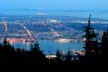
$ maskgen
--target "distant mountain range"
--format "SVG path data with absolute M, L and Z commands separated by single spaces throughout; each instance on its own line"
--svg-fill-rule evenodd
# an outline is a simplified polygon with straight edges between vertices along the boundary
M 6 14 L 11 15 L 51 15 L 56 16 L 54 15 L 59 16 L 73 16 L 82 17 L 80 18 L 85 17 L 87 18 L 89 14 L 93 14 L 93 19 L 95 17 L 99 18 L 108 19 L 108 10 L 94 10 L 96 11 L 89 10 L 91 11 L 87 10 L 43 10 L 29 9 L 0 9 L 0 14 L 4 14 L 2 15 Z

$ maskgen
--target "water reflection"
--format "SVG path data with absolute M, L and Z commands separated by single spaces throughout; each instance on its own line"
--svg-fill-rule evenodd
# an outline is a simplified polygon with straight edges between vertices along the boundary
M 72 41 L 69 39 L 58 39 L 57 41 L 61 43 L 68 43 Z
M 47 53 L 48 55 L 48 53 L 55 54 L 56 51 L 58 50 L 67 52 L 69 50 L 83 50 L 83 49 L 82 46 L 83 48 L 83 43 L 81 42 L 69 42 L 71 41 L 67 42 L 68 41 L 62 42 L 50 40 L 46 40 L 42 41 L 44 40 L 39 40 L 39 44 L 40 48 L 45 52 L 43 53 Z
M 59 39 L 57 40 L 38 40 L 39 46 L 44 53 L 47 54 L 55 54 L 57 50 L 64 51 L 62 52 L 67 52 L 69 50 L 83 50 L 82 46 L 83 48 L 83 46 L 82 42 L 71 42 L 71 40 L 69 39 Z M 30 50 L 31 46 L 34 42 L 28 41 L 28 42 L 24 40 L 26 39 L 8 39 L 8 40 L 12 46 L 14 46 L 16 48 L 23 48 L 27 50 Z

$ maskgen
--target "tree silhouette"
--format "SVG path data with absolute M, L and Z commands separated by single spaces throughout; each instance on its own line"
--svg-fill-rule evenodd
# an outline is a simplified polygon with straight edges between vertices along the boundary
M 107 55 L 108 53 L 107 54 L 108 48 L 108 29 L 107 31 L 103 33 L 102 40 L 102 45 L 100 46 L 102 46 L 101 50 L 103 55 Z
M 71 64 L 72 60 L 72 53 L 69 51 L 71 50 L 69 50 L 66 56 L 66 61 L 65 59 L 66 63 Z
M 46 58 L 42 51 L 40 49 L 38 43 L 35 43 L 31 49 L 30 51 L 27 51 L 23 49 L 19 48 L 18 47 L 15 51 L 15 48 L 10 45 L 9 42 L 8 43 L 6 37 L 1 45 L 0 43 L 0 64 L 44 64 L 46 60 Z
M 108 50 L 108 28 L 106 32 L 105 30 L 102 37 L 101 50 L 101 58 L 100 56 L 101 62 L 106 63 L 107 63 L 108 59 L 107 60 Z
M 56 52 L 56 61 L 57 63 L 61 63 L 62 61 L 62 55 L 58 49 Z
M 85 35 L 83 36 L 86 40 L 85 39 L 85 44 L 84 48 L 86 52 L 85 58 L 87 62 L 87 60 L 91 61 L 87 63 L 94 63 L 92 62 L 96 61 L 97 57 L 96 57 L 98 54 L 99 50 L 98 46 L 99 44 L 97 40 L 97 35 L 94 30 L 91 26 L 91 16 L 90 14 L 88 22 L 88 26 L 84 28 L 86 29 L 83 31 L 85 31 Z
M 33 61 L 30 61 L 34 64 L 41 64 L 45 62 L 46 60 L 46 58 L 42 51 L 40 50 L 38 42 L 36 43 L 34 43 L 33 47 L 31 49 L 31 60 Z

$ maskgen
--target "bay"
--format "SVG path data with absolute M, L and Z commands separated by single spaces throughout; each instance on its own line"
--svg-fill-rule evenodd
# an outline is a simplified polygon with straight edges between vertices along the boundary
M 41 51 L 42 50 L 44 54 L 55 54 L 57 50 L 59 50 L 65 52 L 66 52 L 70 50 L 71 51 L 75 50 L 79 51 L 84 50 L 83 47 L 83 43 L 81 42 L 72 42 L 62 43 L 52 40 L 40 40 L 38 41 L 39 45 Z M 26 50 L 30 50 L 32 44 L 33 46 L 33 43 L 29 42 L 24 43 L 18 42 L 16 43 L 15 43 L 10 44 L 16 48 L 21 48 Z

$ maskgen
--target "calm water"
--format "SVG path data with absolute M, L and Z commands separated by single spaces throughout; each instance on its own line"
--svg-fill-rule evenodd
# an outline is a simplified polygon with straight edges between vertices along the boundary
M 50 40 L 43 41 L 41 40 L 39 41 L 40 47 L 45 53 L 54 53 L 58 50 L 67 52 L 69 50 L 83 50 L 82 46 L 83 48 L 83 44 L 81 43 L 72 43 L 70 42 L 66 43 L 62 43 L 54 41 L 50 41 L 52 40 L 48 41 Z
M 68 42 L 66 43 L 61 43 L 56 41 L 50 40 L 39 40 L 39 46 L 41 49 L 45 54 L 49 54 L 49 53 L 53 54 L 59 49 L 61 51 L 67 52 L 69 50 L 83 50 L 83 49 L 82 46 L 83 48 L 83 43 L 79 43 L 81 42 L 77 43 Z M 22 43 L 18 42 L 20 43 L 12 43 L 12 45 L 16 48 L 23 48 L 27 50 L 30 50 L 30 48 L 32 44 L 33 43 L 28 42 L 26 43 Z

